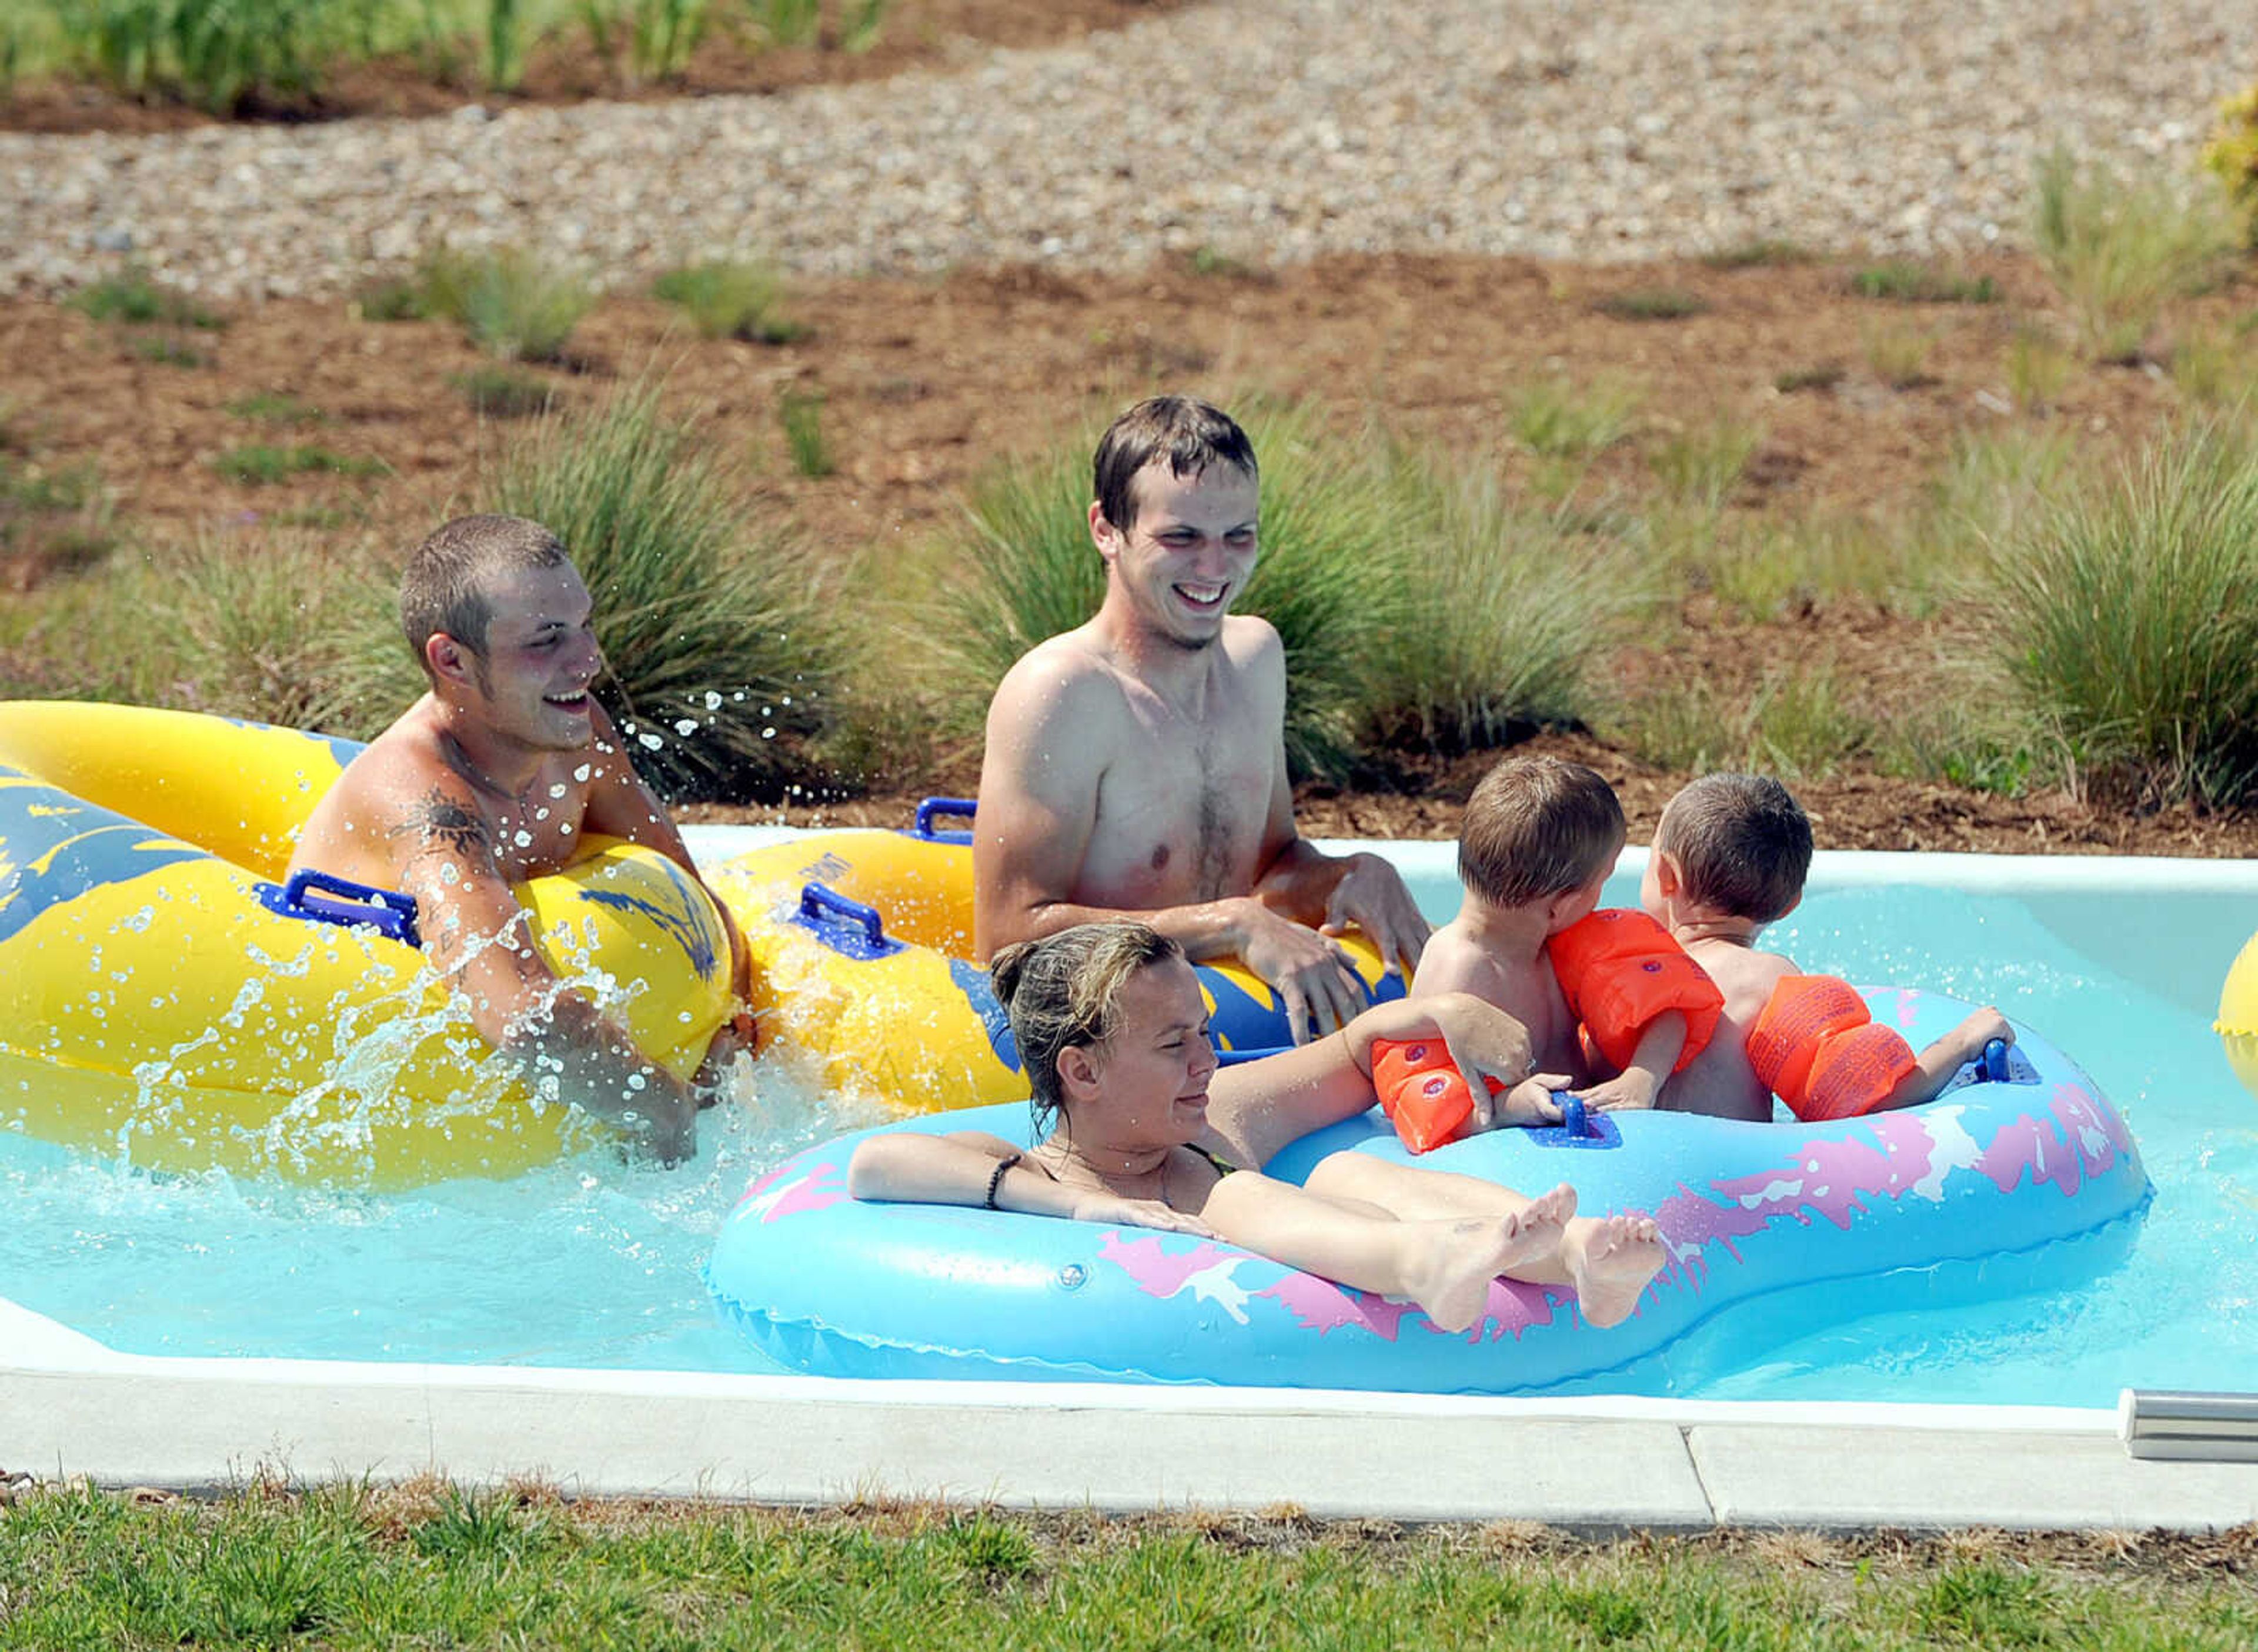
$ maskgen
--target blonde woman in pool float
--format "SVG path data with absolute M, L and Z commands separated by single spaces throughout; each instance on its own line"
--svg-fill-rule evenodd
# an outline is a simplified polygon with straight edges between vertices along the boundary
M 1535 1197 L 1473 1178 L 1408 1168 L 1384 1180 L 1377 1201 L 1310 1191 L 1262 1174 L 1258 1167 L 1292 1139 L 1370 1107 L 1373 1041 L 1442 1038 L 1480 1095 L 1489 1075 L 1516 1081 L 1530 1072 L 1527 1035 L 1514 1018 L 1466 994 L 1378 1005 L 1317 1042 L 1267 1060 L 1219 1070 L 1206 1032 L 1207 1010 L 1196 976 L 1178 945 L 1140 922 L 1083 925 L 999 952 L 993 972 L 1034 1092 L 1032 1104 L 1048 1133 L 1024 1152 L 994 1135 L 886 1133 L 862 1141 L 850 1162 L 849 1189 L 859 1199 L 957 1204 L 1211 1236 L 1353 1287 L 1413 1300 L 1440 1329 L 1463 1331 L 1481 1318 L 1495 1277 L 1575 1287 L 1587 1321 L 1604 1327 L 1626 1318 L 1665 1258 L 1653 1220 L 1644 1216 L 1579 1216 L 1574 1189 L 1565 1182 Z

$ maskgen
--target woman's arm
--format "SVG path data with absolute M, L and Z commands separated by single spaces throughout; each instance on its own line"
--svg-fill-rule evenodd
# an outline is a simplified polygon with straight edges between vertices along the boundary
M 849 1167 L 849 1192 L 858 1200 L 988 1207 L 992 1187 L 994 1209 L 1017 1213 L 1206 1234 L 1211 1230 L 1201 1220 L 1156 1202 L 1126 1199 L 1103 1188 L 1073 1188 L 1025 1163 L 1022 1151 L 999 1138 L 976 1131 L 939 1136 L 902 1131 L 870 1136 L 857 1145 Z

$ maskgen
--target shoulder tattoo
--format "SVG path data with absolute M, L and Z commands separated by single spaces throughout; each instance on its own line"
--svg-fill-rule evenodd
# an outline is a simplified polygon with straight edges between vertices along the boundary
M 448 848 L 461 855 L 473 855 L 489 848 L 491 841 L 486 823 L 477 813 L 436 785 L 423 799 L 410 806 L 400 821 L 390 829 L 388 836 L 416 838 L 419 847 Z

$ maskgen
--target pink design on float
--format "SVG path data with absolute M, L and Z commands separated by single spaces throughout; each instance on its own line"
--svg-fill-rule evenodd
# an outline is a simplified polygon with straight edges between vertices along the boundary
M 1166 1300 L 1189 1288 L 1196 1299 L 1215 1301 L 1242 1325 L 1249 1322 L 1244 1308 L 1251 1294 L 1236 1281 L 1235 1273 L 1243 1263 L 1256 1260 L 1250 1253 L 1199 1240 L 1189 1251 L 1172 1255 L 1166 1251 L 1158 1234 L 1145 1234 L 1128 1241 L 1110 1231 L 1100 1241 L 1100 1257 L 1122 1268 L 1146 1294 Z
M 2084 1179 L 2107 1173 L 2131 1145 L 2120 1120 L 2101 1107 L 2089 1091 L 2072 1082 L 2056 1086 L 2049 1112 L 2039 1116 L 2023 1115 L 1999 1132 L 1979 1166 L 2002 1192 L 2013 1191 L 2027 1168 L 2034 1188 L 2050 1184 L 2065 1196 L 2076 1194 Z
M 1353 1290 L 1321 1277 L 1297 1271 L 1289 1271 L 1275 1284 L 1256 1294 L 1277 1300 L 1292 1314 L 1300 1327 L 1322 1335 L 1342 1327 L 1360 1328 L 1388 1342 L 1395 1341 L 1404 1316 L 1417 1313 L 1415 1306 L 1372 1293 Z
M 755 1180 L 733 1209 L 731 1220 L 748 1219 L 756 1216 L 765 1224 L 787 1216 L 818 1211 L 848 1202 L 850 1198 L 840 1166 L 827 1159 L 807 1170 L 799 1169 L 798 1161 L 790 1161 Z M 824 1185 L 829 1177 L 838 1177 L 837 1186 Z

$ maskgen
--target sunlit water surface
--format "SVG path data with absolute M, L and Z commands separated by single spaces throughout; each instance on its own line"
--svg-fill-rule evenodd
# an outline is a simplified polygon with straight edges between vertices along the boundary
M 773 1369 L 715 1322 L 699 1275 L 725 1216 L 751 1175 L 814 1141 L 877 1120 L 875 1113 L 813 1095 L 775 1060 L 742 1068 L 738 1097 L 704 1117 L 697 1159 L 672 1172 L 630 1166 L 600 1152 L 505 1182 L 458 1181 L 408 1192 L 376 1194 L 295 1187 L 274 1181 L 158 1175 L 17 1137 L 0 1136 L 0 1294 L 126 1352 L 731 1371 Z M 2157 1192 L 2132 1263 L 2087 1287 L 2049 1296 L 1850 1320 L 1765 1349 L 1688 1398 L 1926 1400 L 2109 1406 L 2120 1387 L 2258 1388 L 2258 1107 L 2233 1081 L 2205 1015 L 2143 990 L 2137 958 L 2106 967 L 2058 940 L 2016 900 L 1901 888 L 1814 893 L 1770 939 L 1807 968 L 1929 988 L 1999 1007 L 2070 1051 L 2128 1117 Z M 1457 901 L 1448 879 L 1414 879 L 1424 905 L 1445 916 Z

